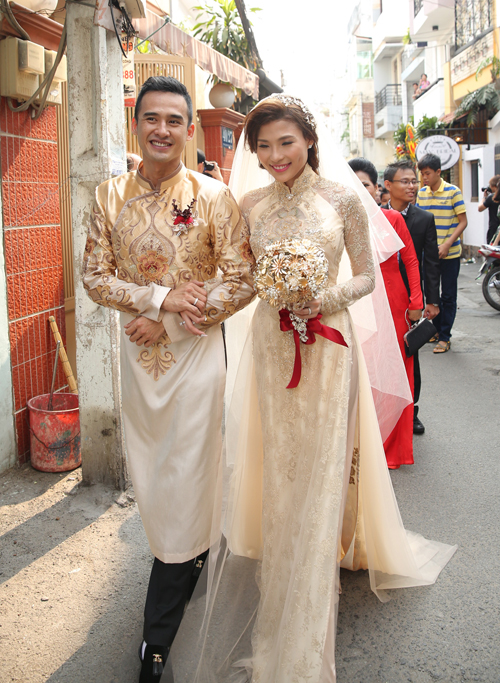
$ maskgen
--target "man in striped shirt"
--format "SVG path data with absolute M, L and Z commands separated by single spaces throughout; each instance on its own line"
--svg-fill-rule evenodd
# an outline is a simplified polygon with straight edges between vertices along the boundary
M 438 331 L 438 342 L 434 349 L 434 353 L 444 353 L 450 349 L 451 330 L 456 316 L 457 304 L 458 279 L 460 267 L 460 258 L 462 251 L 461 236 L 467 225 L 466 209 L 461 192 L 457 187 L 444 181 L 441 177 L 441 162 L 439 156 L 432 154 L 427 154 L 417 163 L 425 186 L 419 190 L 416 203 L 419 208 L 429 211 L 435 216 L 440 264 L 441 288 L 439 307 L 441 312 L 433 321 Z

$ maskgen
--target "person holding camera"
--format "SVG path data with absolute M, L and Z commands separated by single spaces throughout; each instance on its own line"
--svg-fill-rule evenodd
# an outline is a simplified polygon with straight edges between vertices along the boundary
M 488 244 L 492 241 L 499 226 L 500 220 L 497 215 L 500 207 L 500 175 L 496 175 L 490 179 L 488 187 L 482 188 L 483 194 L 483 201 L 478 207 L 478 211 L 481 212 L 488 210 L 489 215 L 488 220 L 488 228 L 486 240 Z
M 207 162 L 205 155 L 203 151 L 197 148 L 198 172 L 211 177 L 224 183 L 223 177 L 221 173 L 218 165 L 216 161 L 211 162 Z

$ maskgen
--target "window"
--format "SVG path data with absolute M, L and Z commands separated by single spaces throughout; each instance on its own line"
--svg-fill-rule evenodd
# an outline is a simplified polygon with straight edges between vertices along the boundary
M 493 0 L 455 0 L 455 44 L 456 48 L 460 48 L 466 45 L 492 26 Z
M 359 51 L 357 54 L 357 79 L 365 79 L 373 77 L 373 53 L 370 51 Z
M 494 150 L 494 174 L 496 175 L 500 175 L 500 144 L 496 144 Z
M 471 166 L 471 202 L 479 202 L 479 160 L 475 160 L 470 162 Z

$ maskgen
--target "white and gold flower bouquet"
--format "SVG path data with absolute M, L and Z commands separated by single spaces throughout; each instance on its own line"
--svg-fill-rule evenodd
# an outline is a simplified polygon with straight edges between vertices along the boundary
M 294 388 L 299 385 L 301 374 L 301 366 L 300 343 L 311 344 L 315 342 L 315 335 L 319 335 L 343 346 L 347 346 L 340 332 L 324 325 L 320 321 L 322 317 L 321 312 L 314 319 L 302 319 L 293 313 L 294 309 L 302 309 L 307 302 L 317 299 L 326 284 L 328 276 L 328 261 L 323 250 L 309 240 L 290 239 L 278 241 L 268 246 L 257 260 L 254 279 L 258 296 L 272 306 L 280 308 L 280 329 L 285 332 L 292 330 L 296 349 L 294 368 L 292 378 L 287 388 Z
M 265 252 L 258 258 L 255 273 L 255 284 L 259 297 L 275 307 L 285 307 L 292 311 L 294 306 L 300 305 L 317 298 L 326 281 L 328 274 L 328 264 L 324 251 L 309 240 L 290 239 L 278 241 L 266 247 Z
M 328 274 L 328 264 L 324 251 L 309 240 L 290 239 L 278 241 L 268 246 L 263 254 L 258 258 L 255 273 L 255 286 L 259 297 L 268 302 L 271 306 L 287 309 L 291 312 L 290 318 L 294 327 L 299 332 L 302 342 L 304 340 L 306 322 L 293 314 L 293 308 L 302 308 L 307 302 L 317 298 L 326 282 Z

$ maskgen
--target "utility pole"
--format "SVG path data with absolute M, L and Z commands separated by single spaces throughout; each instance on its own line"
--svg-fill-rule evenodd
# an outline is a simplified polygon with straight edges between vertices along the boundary
M 237 8 L 248 43 L 255 62 L 255 70 L 262 67 L 262 61 L 259 54 L 255 39 L 250 22 L 247 16 L 245 7 L 244 0 L 235 0 L 235 4 Z
M 71 1 L 66 7 L 70 159 L 75 287 L 75 306 L 78 380 L 79 388 L 83 481 L 88 484 L 102 482 L 123 489 L 128 481 L 122 427 L 119 355 L 119 321 L 117 312 L 100 306 L 90 300 L 82 287 L 82 262 L 90 218 L 90 213 L 96 186 L 116 174 L 126 171 L 124 125 L 124 111 L 121 52 L 116 36 L 93 23 L 94 7 Z

